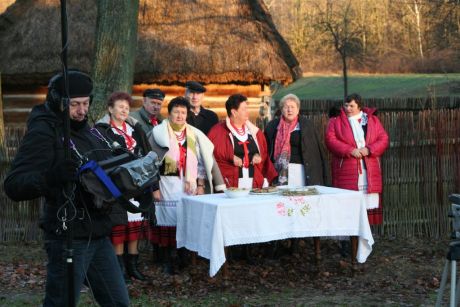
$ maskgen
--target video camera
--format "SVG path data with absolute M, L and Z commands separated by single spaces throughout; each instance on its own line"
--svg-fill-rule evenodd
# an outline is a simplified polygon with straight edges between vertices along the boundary
M 112 204 L 118 203 L 128 211 L 134 213 L 141 213 L 148 212 L 151 207 L 152 201 L 151 186 L 159 180 L 158 174 L 159 166 L 158 156 L 155 152 L 150 151 L 143 157 L 138 157 L 132 154 L 127 153 L 102 161 L 97 162 L 90 160 L 79 169 L 81 183 L 85 190 L 91 194 L 96 208 L 100 209 Z
M 449 217 L 453 218 L 452 222 L 453 230 L 451 234 L 451 239 L 455 240 L 460 239 L 460 194 L 451 194 L 450 196 L 449 194 L 449 199 L 452 203 L 451 207 L 451 211 L 449 213 Z

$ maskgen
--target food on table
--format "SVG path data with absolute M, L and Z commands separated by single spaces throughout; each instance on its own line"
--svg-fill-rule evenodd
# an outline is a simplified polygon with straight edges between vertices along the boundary
M 319 191 L 314 187 L 310 188 L 303 188 L 289 189 L 285 189 L 282 191 L 282 195 L 285 196 L 301 196 L 314 195 L 318 195 L 319 193 Z
M 278 191 L 277 187 L 273 186 L 269 187 L 261 188 L 256 188 L 251 190 L 252 193 L 260 194 L 269 193 L 273 193 Z
M 227 190 L 232 191 L 243 191 L 248 190 L 244 188 L 230 187 L 228 188 L 227 189 Z

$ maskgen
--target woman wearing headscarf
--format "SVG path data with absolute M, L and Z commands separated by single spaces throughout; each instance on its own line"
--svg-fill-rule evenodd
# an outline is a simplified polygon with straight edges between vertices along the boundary
M 249 121 L 249 114 L 247 104 L 247 99 L 244 95 L 238 94 L 234 94 L 229 97 L 225 104 L 227 113 L 227 117 L 224 122 L 218 123 L 212 128 L 208 134 L 209 138 L 214 145 L 214 155 L 226 183 L 227 187 L 252 188 L 262 188 L 265 178 L 270 184 L 277 175 L 277 173 L 268 156 L 266 140 L 262 131 Z
M 317 185 L 324 185 L 328 184 L 328 175 L 324 150 L 319 140 L 315 129 L 313 125 L 306 117 L 299 115 L 300 107 L 300 99 L 295 95 L 289 94 L 280 99 L 280 104 L 281 116 L 270 121 L 264 131 L 267 140 L 269 155 L 278 173 L 278 185 L 300 186 Z
M 157 219 L 159 227 L 157 227 L 155 242 L 161 247 L 164 254 L 166 272 L 173 274 L 174 270 L 172 253 L 176 246 L 176 207 L 182 196 L 204 194 L 206 190 L 212 191 L 225 189 L 225 185 L 213 156 L 214 145 L 209 140 L 200 130 L 186 123 L 189 106 L 188 100 L 183 97 L 175 97 L 168 105 L 168 119 L 163 120 L 161 124 L 153 128 L 148 140 L 153 150 L 157 152 L 162 163 L 160 169 L 160 177 L 159 190 L 154 192 Z
M 118 150 L 125 150 L 140 156 L 147 154 L 150 149 L 146 136 L 140 124 L 133 118 L 129 116 L 130 107 L 133 103 L 133 99 L 128 93 L 122 92 L 114 92 L 109 97 L 107 103 L 107 109 L 108 113 L 102 118 L 96 122 L 95 126 L 109 143 Z M 141 280 L 145 280 L 145 276 L 137 269 L 137 261 L 139 256 L 138 247 L 138 241 L 141 237 L 143 224 L 141 213 L 132 213 L 128 212 L 118 204 L 113 206 L 110 216 L 113 224 L 111 239 L 122 271 L 124 271 L 124 258 L 126 258 L 126 274 L 125 279 L 131 277 Z M 124 247 L 125 241 L 127 244 L 128 255 L 124 257 Z
M 356 94 L 352 94 L 346 97 L 343 107 L 329 121 L 325 137 L 326 146 L 332 154 L 332 186 L 340 188 L 362 191 L 366 193 L 366 200 L 368 211 L 369 224 L 373 225 L 382 224 L 383 220 L 383 212 L 380 197 L 382 190 L 382 176 L 380 159 L 387 148 L 389 144 L 389 140 L 388 135 L 379 120 L 375 114 L 375 109 L 364 107 L 360 95 Z

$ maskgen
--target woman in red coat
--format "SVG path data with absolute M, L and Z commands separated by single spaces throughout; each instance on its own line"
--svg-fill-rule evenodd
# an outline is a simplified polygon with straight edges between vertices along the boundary
M 227 187 L 252 188 L 259 188 L 263 186 L 265 177 L 270 184 L 277 175 L 277 173 L 267 154 L 267 144 L 263 132 L 254 125 L 248 120 L 249 114 L 247 107 L 247 98 L 240 94 L 234 94 L 227 99 L 226 103 L 227 117 L 225 121 L 217 124 L 209 131 L 208 136 L 211 141 L 214 145 L 214 155 Z
M 367 203 L 369 221 L 371 225 L 382 224 L 383 218 L 383 213 L 380 198 L 382 191 L 382 179 L 380 158 L 388 146 L 389 142 L 388 136 L 378 118 L 374 115 L 375 109 L 365 108 L 362 104 L 361 97 L 357 94 L 352 94 L 346 97 L 344 105 L 337 116 L 330 119 L 327 129 L 325 138 L 326 146 L 332 154 L 332 183 L 334 187 L 353 190 L 365 191 Z

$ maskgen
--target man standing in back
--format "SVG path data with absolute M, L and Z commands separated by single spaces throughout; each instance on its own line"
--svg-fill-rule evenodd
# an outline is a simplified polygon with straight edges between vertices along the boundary
M 204 96 L 205 91 L 206 93 L 206 88 L 198 82 L 194 81 L 187 81 L 185 85 L 186 89 L 185 93 L 185 97 L 189 100 L 191 109 L 187 117 L 187 123 L 197 128 L 207 135 L 209 131 L 214 125 L 218 123 L 218 118 L 216 113 L 208 109 L 202 108 L 202 103 Z
M 145 133 L 152 131 L 153 127 L 161 123 L 162 119 L 163 119 L 160 114 L 161 109 L 165 96 L 164 92 L 157 88 L 145 90 L 143 94 L 143 106 L 138 110 L 130 113 L 130 116 L 136 119 L 141 125 Z

